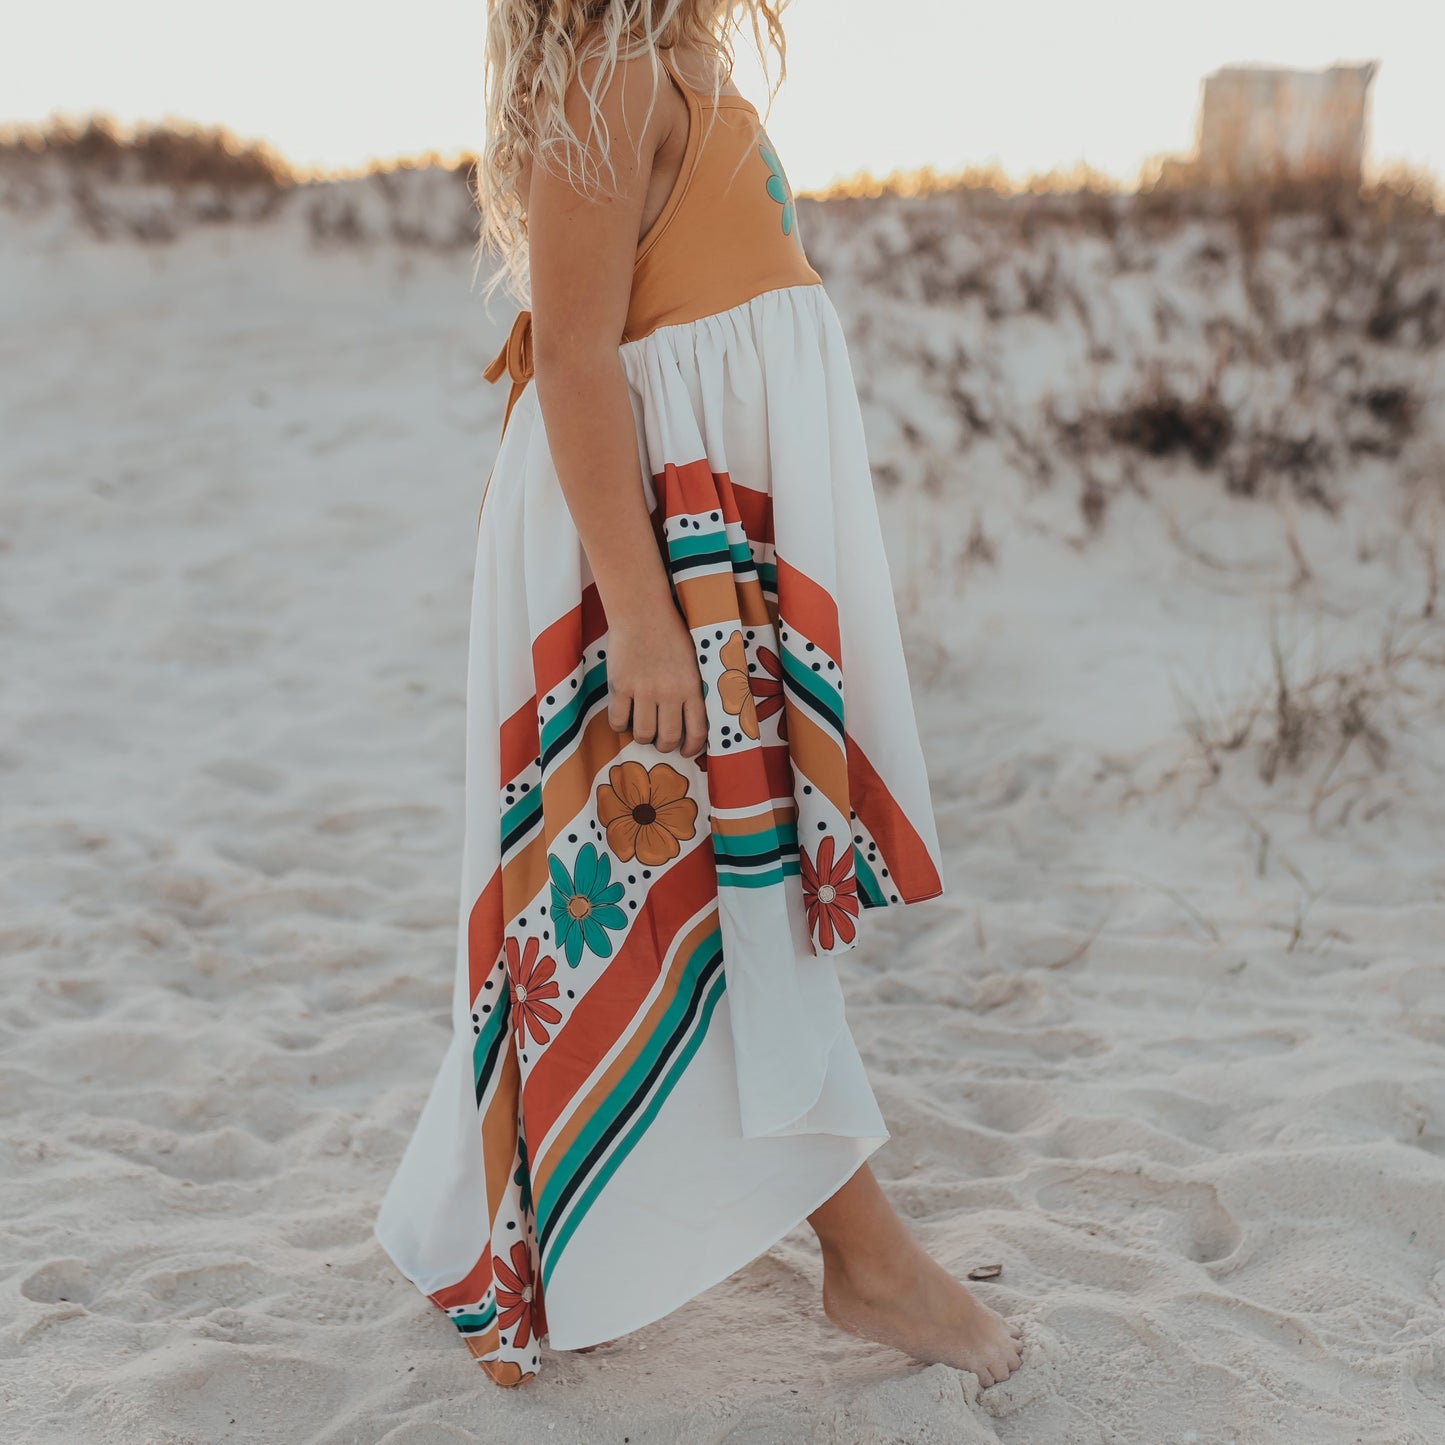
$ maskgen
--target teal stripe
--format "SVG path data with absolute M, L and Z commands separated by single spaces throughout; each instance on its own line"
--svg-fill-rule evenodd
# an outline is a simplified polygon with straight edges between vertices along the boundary
M 764 588 L 775 593 L 777 589 L 777 572 L 775 563 L 760 563 L 755 564 L 760 580 Z
M 598 663 L 586 673 L 577 689 L 571 689 L 573 696 L 546 724 L 541 733 L 541 754 L 547 754 L 555 740 L 576 727 L 584 705 L 594 692 L 605 687 L 606 665 L 603 661 Z
M 729 542 L 725 530 L 716 530 L 702 533 L 690 532 L 668 541 L 668 555 L 672 561 L 681 561 L 699 555 L 713 554 L 725 550 L 735 571 L 762 570 L 754 561 L 751 549 L 747 541 Z M 768 567 L 775 577 L 775 567 Z
M 453 1324 L 464 1333 L 478 1332 L 487 1328 L 495 1321 L 497 1311 L 493 1301 L 481 1314 L 461 1314 L 449 1316 Z
M 730 551 L 725 533 L 720 531 L 696 533 L 690 531 L 684 536 L 668 540 L 668 552 L 671 559 L 678 560 L 704 553 L 713 553 L 721 550 Z
M 714 852 L 719 862 L 724 863 L 731 859 L 744 859 L 773 851 L 779 848 L 796 850 L 797 842 L 796 823 L 770 826 L 752 834 L 726 834 L 714 832 L 712 838 Z
M 708 961 L 720 948 L 720 930 L 714 927 L 702 939 L 689 958 L 667 1009 L 627 1072 L 599 1106 L 550 1175 L 546 1188 L 536 1200 L 537 1233 L 542 1234 L 557 1203 L 557 1198 L 583 1163 L 601 1135 L 610 1127 L 664 1051 L 690 1004 L 697 978 Z
M 866 907 L 875 907 L 884 906 L 887 900 L 866 860 L 862 850 L 855 844 L 853 850 L 855 869 L 861 903 Z
M 720 868 L 718 875 L 719 885 L 749 888 L 759 888 L 781 882 L 784 877 L 798 874 L 800 870 L 797 860 L 793 858 L 782 862 L 774 867 L 766 870 L 751 870 L 734 872 Z
M 823 680 L 789 650 L 784 649 L 782 656 L 783 671 L 798 689 L 806 692 L 817 700 L 834 720 L 840 737 L 843 731 L 842 699 L 837 689 L 824 684 Z
M 500 834 L 503 839 L 521 835 L 524 830 L 529 830 L 535 820 L 531 815 L 540 815 L 542 808 L 541 789 L 534 787 L 526 793 L 521 795 L 517 801 L 503 812 L 501 821 Z
M 755 565 L 753 561 L 751 550 L 746 541 L 730 544 L 730 553 L 735 568 L 741 565 L 744 570 L 753 569 Z
M 596 1174 L 574 1206 L 552 1243 L 543 1270 L 544 1288 L 565 1245 L 599 1193 L 648 1128 L 693 1057 L 707 1033 L 712 1014 L 725 989 L 725 975 L 720 967 L 703 1003 L 695 1027 L 645 1109 L 640 1114 L 622 1140 L 598 1169 Z
M 502 981 L 490 1013 L 481 1015 L 481 1032 L 474 1037 L 473 1063 L 474 1067 L 474 1090 L 480 1086 L 482 1074 L 487 1056 L 493 1047 L 499 1033 L 505 1032 L 509 1025 L 510 1004 L 509 999 L 510 987 L 508 978 L 503 973 Z

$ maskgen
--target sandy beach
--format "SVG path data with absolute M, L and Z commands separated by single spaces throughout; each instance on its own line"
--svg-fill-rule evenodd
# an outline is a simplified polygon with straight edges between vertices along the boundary
M 0 188 L 0 1437 L 29 1445 L 533 1445 L 926 1445 L 1438 1445 L 1445 1437 L 1445 631 L 1437 589 L 1445 506 L 1445 220 L 1333 237 L 1316 218 L 1282 217 L 1251 255 L 1230 221 L 1050 218 L 1044 205 L 970 214 L 943 199 L 803 205 L 804 233 L 849 331 L 945 856 L 945 897 L 864 920 L 864 944 L 839 960 L 850 1021 L 893 1136 L 874 1161 L 893 1203 L 954 1270 L 1002 1264 L 979 1294 L 1025 1324 L 1025 1365 L 998 1388 L 840 1335 L 819 1312 L 820 1258 L 806 1228 L 670 1317 L 589 1354 L 552 1353 L 535 1387 L 499 1391 L 371 1238 L 375 1211 L 446 1045 L 458 898 L 465 645 L 476 511 L 505 397 L 480 379 L 512 315 L 479 299 L 453 185 L 421 175 L 398 189 L 362 181 L 217 225 L 180 214 L 165 237 L 138 239 L 133 218 L 168 214 L 166 198 L 117 190 L 97 209 Z

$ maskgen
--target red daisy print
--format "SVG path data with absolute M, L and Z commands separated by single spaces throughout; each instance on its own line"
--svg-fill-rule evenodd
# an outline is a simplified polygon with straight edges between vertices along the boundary
M 835 937 L 846 944 L 854 940 L 856 932 L 855 920 L 858 915 L 857 882 L 853 870 L 853 857 L 851 847 L 835 865 L 833 858 L 835 840 L 829 835 L 820 842 L 815 860 L 810 859 L 805 848 L 800 850 L 800 864 L 809 925 L 824 952 L 833 949 Z
M 532 1254 L 526 1242 L 518 1239 L 510 1250 L 511 1268 L 500 1257 L 495 1261 L 497 1320 L 499 1329 L 517 1328 L 511 1344 L 513 1349 L 525 1349 L 534 1334 L 539 1338 L 547 1332 L 541 1293 L 535 1284 Z
M 751 687 L 755 700 L 756 718 L 762 721 L 783 710 L 784 704 L 781 664 L 778 655 L 760 644 L 756 649 L 756 656 L 768 676 L 763 678 L 755 674 L 751 679 Z M 779 720 L 779 735 L 786 738 L 786 717 Z
M 511 1021 L 519 1048 L 525 1045 L 527 1032 L 536 1044 L 545 1043 L 549 1036 L 544 1025 L 560 1023 L 562 1015 L 559 1010 L 546 1000 L 558 998 L 559 986 L 552 978 L 556 967 L 554 958 L 537 959 L 541 941 L 534 936 L 528 939 L 524 952 L 520 950 L 516 939 L 510 936 L 505 939 L 506 964 L 511 986 Z

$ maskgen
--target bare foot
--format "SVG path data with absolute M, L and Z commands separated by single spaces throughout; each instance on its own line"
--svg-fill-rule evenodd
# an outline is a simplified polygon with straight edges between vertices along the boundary
M 887 1270 L 858 1276 L 857 1265 L 850 1274 L 837 1254 L 824 1248 L 823 1307 L 830 1321 L 849 1333 L 896 1348 L 921 1361 L 944 1364 L 974 1373 L 984 1388 L 1007 1378 L 1021 1364 L 1022 1340 L 1019 1328 L 985 1305 L 937 1263 L 914 1241 Z

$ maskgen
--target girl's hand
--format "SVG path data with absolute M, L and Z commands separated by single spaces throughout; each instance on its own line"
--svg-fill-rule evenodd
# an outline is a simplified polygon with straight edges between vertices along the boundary
M 706 745 L 707 725 L 701 678 L 693 641 L 682 617 L 670 602 L 643 614 L 609 620 L 606 664 L 609 689 L 608 721 L 615 731 L 630 731 L 637 742 L 654 743 L 664 753 L 680 748 L 681 756 L 690 758 L 702 753 Z

